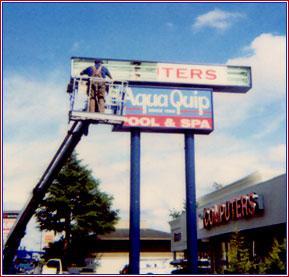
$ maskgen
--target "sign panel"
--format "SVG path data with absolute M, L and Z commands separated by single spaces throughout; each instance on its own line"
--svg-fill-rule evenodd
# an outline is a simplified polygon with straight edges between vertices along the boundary
M 137 85 L 172 86 L 176 86 L 206 88 L 211 88 L 215 91 L 226 92 L 247 92 L 251 87 L 251 68 L 243 66 L 215 65 L 202 65 L 166 63 L 143 61 L 132 61 L 122 60 L 100 59 L 98 58 L 110 72 L 114 80 L 123 81 L 127 81 L 131 84 Z M 94 65 L 94 58 L 79 58 L 73 57 L 71 60 L 71 77 L 80 77 L 80 72 L 87 67 Z
M 171 88 L 143 87 L 132 86 L 127 89 L 123 115 L 125 118 L 125 122 L 116 130 L 126 130 L 132 127 L 139 127 L 144 130 L 155 132 L 181 132 L 187 129 L 195 130 L 196 133 L 210 133 L 213 129 L 213 118 L 212 95 L 212 90 L 197 89 Z
M 169 222 L 171 231 L 171 250 L 172 252 L 179 251 L 183 251 L 187 249 L 187 238 L 186 221 L 186 217 L 185 213 L 182 213 L 181 216 L 180 216 L 173 220 Z

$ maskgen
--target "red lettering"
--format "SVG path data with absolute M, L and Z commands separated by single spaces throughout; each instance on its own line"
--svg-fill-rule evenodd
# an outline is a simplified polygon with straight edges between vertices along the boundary
M 194 79 L 196 75 L 199 79 L 202 79 L 202 70 L 198 69 L 191 69 L 191 79 Z
M 231 204 L 228 200 L 226 203 L 225 216 L 225 220 L 228 222 L 230 220 L 231 214 L 230 212 L 231 208 Z
M 221 204 L 223 205 L 219 205 L 220 217 L 220 223 L 221 223 L 225 220 L 223 220 L 225 212 L 226 207 L 225 204 Z
M 248 197 L 246 196 L 241 196 L 241 209 L 242 217 L 244 217 L 248 215 Z
M 174 69 L 172 68 L 163 67 L 162 69 L 165 71 L 166 77 L 170 78 L 168 77 L 170 77 L 170 72 Z
M 219 206 L 215 205 L 213 211 L 213 216 L 214 214 L 213 218 L 213 222 L 216 224 L 220 223 L 219 222 L 219 216 L 218 207 Z
M 255 215 L 256 205 L 254 197 L 255 195 L 254 193 L 250 193 L 249 196 L 249 208 L 250 206 L 249 210 L 250 216 L 254 216 Z
M 203 224 L 205 228 L 209 228 L 208 215 L 207 209 L 205 208 L 204 207 L 203 216 Z
M 236 199 L 236 218 L 239 219 L 241 218 L 242 214 L 240 209 L 241 207 L 241 203 L 240 199 Z
M 212 226 L 213 226 L 213 220 L 214 214 L 212 209 L 210 209 L 209 212 L 209 225 Z
M 235 199 L 230 201 L 231 207 L 231 214 L 232 216 L 231 218 L 233 221 L 236 217 L 236 210 L 235 206 L 236 208 L 236 203 Z
M 181 78 L 184 79 L 188 78 L 187 75 L 187 70 L 184 68 L 179 68 L 176 70 L 176 74 L 177 78 Z
M 206 73 L 206 79 L 209 80 L 213 80 L 217 79 L 216 71 L 214 70 L 207 70 Z
M 129 119 L 129 125 L 136 126 L 140 125 L 139 124 L 139 122 L 138 118 L 132 117 L 130 118 Z

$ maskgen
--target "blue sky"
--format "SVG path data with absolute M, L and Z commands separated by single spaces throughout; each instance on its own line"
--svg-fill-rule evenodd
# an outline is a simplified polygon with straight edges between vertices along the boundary
M 41 66 L 41 72 L 51 70 L 56 66 L 62 66 L 66 70 L 71 55 L 110 57 L 114 58 L 155 60 L 159 61 L 176 61 L 194 63 L 225 63 L 227 59 L 242 54 L 242 49 L 252 41 L 259 34 L 265 32 L 276 34 L 285 34 L 286 30 L 285 17 L 286 19 L 285 4 L 255 3 L 206 3 L 155 3 L 151 4 L 143 3 L 38 3 L 4 3 L 3 21 L 4 25 L 4 69 L 11 70 L 17 65 L 24 71 Z M 216 9 L 233 14 L 228 20 L 230 36 L 224 31 L 216 32 L 215 28 L 203 28 L 193 31 L 192 26 L 199 15 L 203 14 Z M 97 39 L 101 37 L 101 44 Z
M 70 75 L 70 56 L 148 60 L 169 62 L 248 65 L 252 67 L 253 87 L 247 94 L 214 93 L 215 131 L 208 136 L 196 136 L 196 170 L 197 196 L 212 192 L 212 182 L 227 184 L 259 170 L 265 180 L 286 171 L 286 3 L 216 3 L 7 3 L 2 2 L 3 50 L 3 79 L 4 83 L 2 95 L 4 102 L 3 122 L 4 148 L 4 208 L 9 209 L 21 209 L 31 191 L 57 149 L 67 130 L 68 95 L 64 91 Z M 169 209 L 181 208 L 184 198 L 184 174 L 183 135 L 143 134 L 142 139 L 142 219 L 149 227 L 168 231 Z M 115 208 L 120 209 L 122 219 L 128 219 L 129 199 L 129 133 L 112 133 L 108 126 L 91 126 L 89 136 L 84 138 L 77 147 L 80 158 L 93 170 L 94 175 L 102 180 L 102 189 L 113 195 Z M 168 192 L 164 198 L 164 189 Z

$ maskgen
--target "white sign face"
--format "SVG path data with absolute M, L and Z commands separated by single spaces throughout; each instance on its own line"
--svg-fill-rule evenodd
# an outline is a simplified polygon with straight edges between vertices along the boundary
M 158 75 L 158 81 L 163 82 L 168 82 L 190 84 L 195 84 L 206 85 L 209 87 L 218 85 L 219 86 L 239 86 L 250 87 L 250 73 L 247 68 L 224 66 L 214 66 L 196 65 L 174 64 L 163 64 L 159 63 L 157 67 Z
M 210 88 L 215 91 L 228 92 L 247 92 L 251 87 L 251 68 L 242 66 L 214 65 L 204 65 L 182 64 L 166 63 L 139 61 L 109 60 L 111 59 L 96 59 L 102 61 L 103 67 L 106 67 L 111 74 L 114 80 L 127 81 L 135 85 L 140 84 L 147 84 L 157 86 L 183 86 L 201 88 Z M 95 59 L 89 58 L 72 58 L 71 77 L 80 77 L 80 73 L 85 69 L 94 65 Z

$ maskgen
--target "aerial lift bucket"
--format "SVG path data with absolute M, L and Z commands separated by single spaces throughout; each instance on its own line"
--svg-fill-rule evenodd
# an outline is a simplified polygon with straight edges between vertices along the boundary
M 105 80 L 97 78 L 73 78 L 71 81 L 72 89 L 68 92 L 70 92 L 70 103 L 69 120 L 72 121 L 88 120 L 92 123 L 112 124 L 115 125 L 124 123 L 125 119 L 123 115 L 123 110 L 124 108 L 126 91 L 128 86 L 128 83 L 124 81 L 115 81 Z M 93 112 L 88 112 L 90 89 L 92 88 L 88 85 L 90 81 L 94 81 L 105 82 L 107 93 L 105 99 L 105 113 Z

